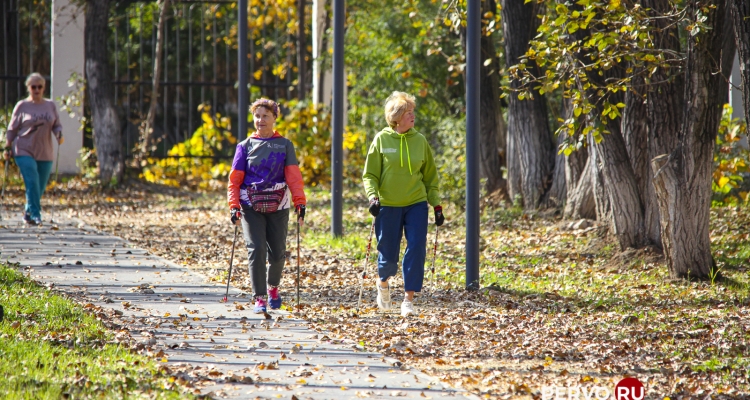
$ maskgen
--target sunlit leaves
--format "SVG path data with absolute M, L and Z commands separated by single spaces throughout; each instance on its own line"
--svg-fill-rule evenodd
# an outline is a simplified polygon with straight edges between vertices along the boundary
M 734 193 L 743 181 L 742 174 L 750 172 L 749 162 L 750 158 L 750 151 L 742 146 L 739 142 L 745 137 L 746 125 L 743 121 L 732 117 L 732 107 L 727 104 L 724 107 L 717 137 L 714 158 L 715 167 L 712 176 L 712 190 L 721 197 L 721 201 L 736 201 L 738 196 L 744 202 L 747 198 L 747 193 Z
M 647 82 L 661 67 L 666 71 L 682 62 L 681 55 L 656 48 L 650 33 L 653 29 L 652 16 L 639 5 L 625 6 L 621 0 L 596 1 L 592 0 L 580 0 L 576 2 L 555 2 L 542 17 L 537 36 L 530 43 L 530 47 L 518 64 L 509 69 L 510 78 L 520 83 L 519 88 L 513 89 L 525 93 L 518 98 L 529 98 L 532 92 L 543 94 L 563 88 L 563 97 L 572 99 L 574 117 L 590 129 L 573 131 L 569 124 L 562 124 L 556 133 L 569 134 L 593 134 L 596 141 L 602 140 L 604 135 L 603 124 L 621 117 L 622 103 L 610 104 L 610 97 L 614 94 L 626 90 L 637 74 Z M 607 72 L 616 67 L 628 70 L 626 74 L 612 75 Z M 658 16 L 661 18 L 673 18 L 676 22 L 681 16 L 676 11 L 672 14 Z M 529 66 L 530 62 L 543 69 L 538 77 Z M 563 147 L 566 154 L 570 147 Z
M 219 114 L 212 115 L 209 105 L 201 105 L 198 109 L 201 113 L 202 125 L 186 140 L 173 146 L 167 153 L 168 158 L 160 159 L 150 158 L 146 160 L 140 176 L 147 181 L 176 187 L 185 186 L 204 189 L 223 186 L 230 170 L 230 165 L 225 161 L 215 161 L 209 157 L 233 152 L 234 146 L 237 142 L 231 131 L 230 118 Z

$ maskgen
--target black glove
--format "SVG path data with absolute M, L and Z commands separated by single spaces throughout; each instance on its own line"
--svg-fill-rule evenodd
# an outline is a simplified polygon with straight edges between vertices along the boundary
M 298 221 L 299 219 L 304 220 L 305 215 L 306 211 L 306 206 L 304 205 L 298 205 L 295 207 L 295 211 L 297 215 Z
M 442 226 L 445 220 L 445 218 L 442 211 L 442 206 L 438 205 L 434 207 L 435 225 L 438 226 Z
M 370 214 L 374 217 L 377 217 L 379 213 L 380 209 L 380 205 L 379 198 L 378 199 L 377 197 L 370 200 L 369 209 Z
M 232 208 L 230 212 L 231 212 L 231 219 L 232 225 L 236 225 L 236 222 L 242 218 L 241 212 L 240 209 L 236 208 Z

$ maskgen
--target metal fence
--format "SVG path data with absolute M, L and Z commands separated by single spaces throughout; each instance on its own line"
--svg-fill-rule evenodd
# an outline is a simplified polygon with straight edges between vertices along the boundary
M 154 129 L 161 142 L 156 157 L 165 157 L 172 146 L 189 138 L 202 123 L 198 105 L 205 104 L 211 106 L 211 112 L 230 117 L 235 135 L 245 136 L 237 132 L 237 10 L 235 1 L 182 1 L 172 1 L 167 11 L 164 42 L 162 77 Z M 151 99 L 154 60 L 159 10 L 154 2 L 136 1 L 122 1 L 115 4 L 111 17 L 111 31 L 108 37 L 116 100 L 124 125 L 125 146 L 129 153 L 138 139 L 138 126 L 146 116 Z M 256 16 L 267 22 L 263 27 L 249 32 L 248 78 L 251 88 L 251 97 L 265 96 L 277 99 L 289 99 L 295 97 L 293 86 L 296 79 L 296 40 L 287 30 L 287 21 L 278 20 L 277 15 L 262 15 L 269 7 Z
M 5 111 L 13 107 L 18 100 L 27 96 L 27 92 L 24 83 L 27 75 L 31 72 L 39 72 L 48 79 L 50 74 L 50 8 L 48 2 L 28 0 L 2 0 L 0 7 L 0 42 L 2 46 L 0 53 L 0 110 Z M 45 90 L 49 96 L 49 84 Z
M 243 137 L 237 130 L 237 2 L 229 0 L 172 0 L 167 11 L 162 74 L 154 129 L 161 140 L 155 157 L 165 157 L 172 146 L 189 138 L 202 123 L 198 105 L 205 104 L 211 106 L 211 112 L 231 117 L 234 134 Z M 138 127 L 147 114 L 151 98 L 156 37 L 159 11 L 156 1 L 122 0 L 113 3 L 110 15 L 110 29 L 107 39 L 112 80 L 115 86 L 115 103 L 122 121 L 123 145 L 129 157 L 138 139 Z M 0 6 L 1 42 L 0 61 L 0 109 L 12 108 L 19 99 L 27 96 L 24 81 L 29 72 L 38 72 L 50 79 L 51 2 L 42 0 L 2 0 Z M 297 60 L 297 43 L 288 19 L 278 13 L 279 2 L 262 2 L 266 5 L 255 7 L 249 15 L 250 21 L 264 21 L 249 28 L 248 77 L 252 99 L 263 96 L 275 99 L 296 98 Z

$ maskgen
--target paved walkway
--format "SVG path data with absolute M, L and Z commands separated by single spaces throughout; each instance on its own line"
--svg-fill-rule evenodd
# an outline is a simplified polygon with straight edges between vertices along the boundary
M 117 333 L 122 339 L 131 334 L 137 348 L 176 369 L 190 364 L 192 373 L 214 378 L 211 384 L 199 388 L 201 392 L 232 399 L 255 398 L 346 399 L 360 397 L 380 398 L 393 397 L 418 398 L 475 398 L 469 394 L 446 387 L 439 381 L 376 353 L 357 351 L 355 343 L 337 339 L 308 329 L 305 322 L 282 311 L 274 311 L 270 320 L 252 313 L 249 296 L 235 289 L 230 289 L 229 303 L 221 303 L 226 286 L 206 282 L 205 277 L 134 247 L 120 238 L 99 232 L 77 221 L 65 220 L 55 226 L 27 227 L 18 216 L 9 217 L 7 211 L 0 222 L 0 259 L 19 264 L 35 279 L 104 309 L 111 309 L 128 323 L 129 330 Z

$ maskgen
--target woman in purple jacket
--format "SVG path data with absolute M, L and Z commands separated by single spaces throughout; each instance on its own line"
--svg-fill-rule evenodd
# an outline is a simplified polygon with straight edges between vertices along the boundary
M 38 225 L 42 223 L 41 212 L 41 197 L 45 190 L 53 164 L 53 146 L 52 133 L 60 146 L 63 142 L 62 129 L 59 119 L 57 108 L 54 102 L 43 97 L 46 80 L 38 73 L 33 73 L 26 78 L 26 83 L 29 93 L 29 97 L 18 102 L 15 107 L 7 130 L 6 145 L 3 158 L 8 159 L 13 155 L 23 178 L 26 191 L 26 201 L 24 213 L 24 222 L 33 225 Z

